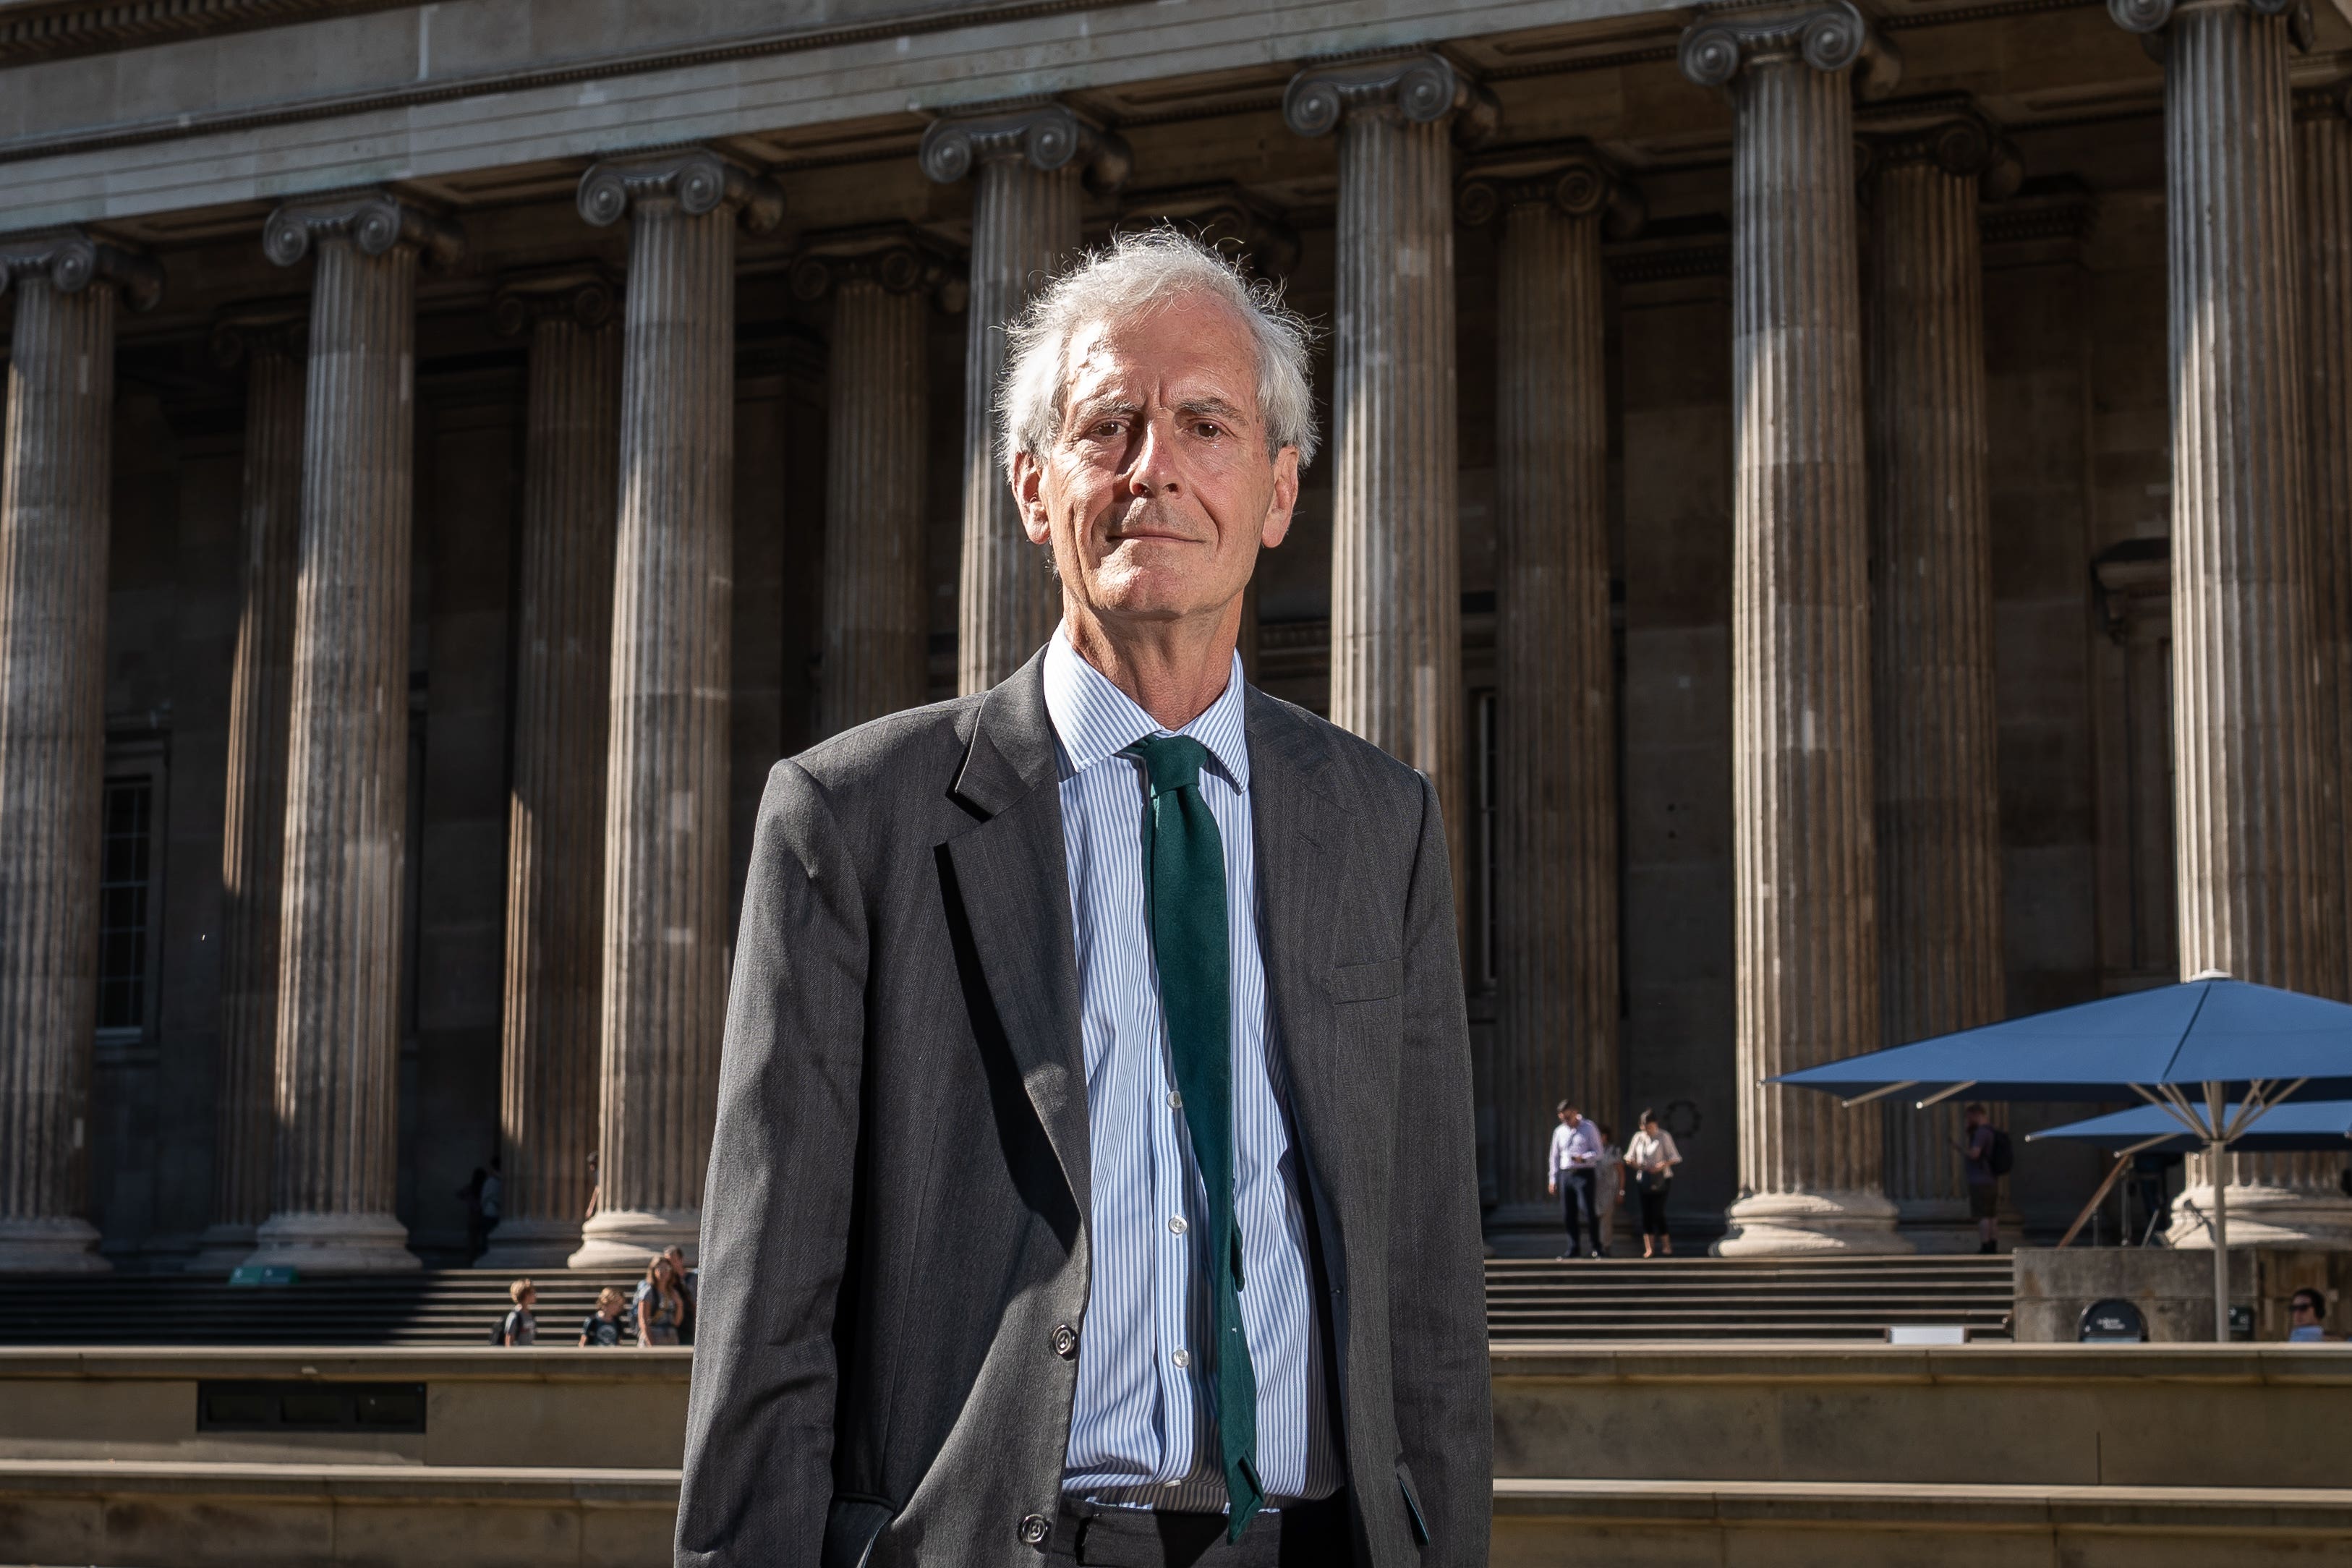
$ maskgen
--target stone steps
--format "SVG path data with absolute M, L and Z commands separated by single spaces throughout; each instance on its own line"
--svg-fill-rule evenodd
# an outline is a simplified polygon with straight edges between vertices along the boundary
M 2007 1258 L 1911 1258 L 1791 1260 L 1772 1264 L 1699 1258 L 1668 1259 L 1491 1260 L 1486 1264 L 1489 1331 L 1496 1340 L 1876 1340 L 1892 1324 L 1965 1324 L 1979 1337 L 2005 1337 L 2013 1302 Z M 411 1275 L 317 1279 L 289 1287 L 236 1288 L 220 1279 L 170 1276 L 0 1279 L 0 1344 L 357 1345 L 464 1345 L 482 1343 L 508 1309 L 508 1273 L 441 1269 Z M 541 1331 L 568 1343 L 602 1285 L 634 1289 L 634 1275 L 536 1274 Z

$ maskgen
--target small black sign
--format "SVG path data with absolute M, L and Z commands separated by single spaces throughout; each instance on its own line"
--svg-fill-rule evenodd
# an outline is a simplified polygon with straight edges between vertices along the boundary
M 421 1433 L 425 1430 L 425 1391 L 423 1384 L 330 1383 L 304 1379 L 236 1382 L 208 1381 L 198 1384 L 198 1430 L 203 1431 L 358 1431 Z
M 2106 1299 L 2094 1302 L 2083 1311 L 2078 1327 L 2078 1343 L 2145 1343 L 2148 1338 L 2146 1319 L 2140 1310 L 2130 1301 L 2119 1299 Z

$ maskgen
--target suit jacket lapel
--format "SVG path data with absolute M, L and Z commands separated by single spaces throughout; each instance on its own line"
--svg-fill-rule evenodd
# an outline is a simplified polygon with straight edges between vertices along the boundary
M 1076 1204 L 1082 1225 L 1090 1221 L 1090 1152 L 1078 990 L 1055 742 L 1044 699 L 1042 652 L 983 699 L 953 794 L 984 819 L 946 845 L 976 955 L 1015 1065 Z
M 1332 962 L 1331 868 L 1336 851 L 1319 823 L 1338 809 L 1324 772 L 1329 763 L 1320 739 L 1290 710 L 1254 689 L 1247 693 L 1246 721 L 1250 751 L 1254 828 L 1265 914 L 1264 952 L 1268 998 L 1284 1055 L 1292 1110 L 1332 1280 L 1345 1287 L 1345 1246 L 1334 1194 L 1349 1191 L 1344 1163 L 1347 1070 L 1336 1035 L 1327 983 Z

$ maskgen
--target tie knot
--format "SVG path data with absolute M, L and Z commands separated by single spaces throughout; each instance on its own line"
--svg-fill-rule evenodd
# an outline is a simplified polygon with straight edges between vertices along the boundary
M 1155 795 L 1197 784 L 1200 773 L 1209 758 L 1207 749 L 1200 741 L 1185 736 L 1147 736 L 1125 749 L 1124 754 L 1135 756 L 1144 763 L 1151 793 Z

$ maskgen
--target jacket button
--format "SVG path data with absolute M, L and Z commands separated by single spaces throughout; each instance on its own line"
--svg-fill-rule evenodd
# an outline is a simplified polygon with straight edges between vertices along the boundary
M 1065 1360 L 1074 1359 L 1078 1350 L 1078 1335 L 1071 1325 L 1064 1323 L 1055 1326 L 1051 1334 L 1051 1344 L 1055 1354 Z
M 1018 1535 L 1021 1542 L 1031 1546 L 1041 1546 L 1046 1542 L 1051 1528 L 1048 1520 L 1043 1515 L 1034 1513 L 1023 1517 L 1018 1528 Z

